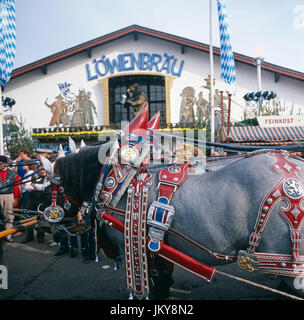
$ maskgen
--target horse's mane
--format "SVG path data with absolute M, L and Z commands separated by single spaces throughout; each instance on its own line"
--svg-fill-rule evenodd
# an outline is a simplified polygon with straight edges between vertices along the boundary
M 82 149 L 79 153 L 67 155 L 66 157 L 58 159 L 56 162 L 56 169 L 60 176 L 62 180 L 62 184 L 65 190 L 65 193 L 76 201 L 79 202 L 86 201 L 90 200 L 93 193 L 95 185 L 97 181 L 102 165 L 98 159 L 98 153 L 101 146 L 95 146 L 93 147 L 86 147 Z

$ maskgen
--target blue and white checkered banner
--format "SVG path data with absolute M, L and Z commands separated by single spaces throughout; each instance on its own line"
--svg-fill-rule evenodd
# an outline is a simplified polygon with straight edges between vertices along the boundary
M 218 13 L 219 19 L 220 48 L 221 72 L 221 77 L 224 81 L 230 85 L 235 84 L 236 80 L 235 65 L 232 48 L 230 41 L 229 27 L 228 20 L 226 10 L 226 5 L 224 0 L 217 0 Z
M 58 86 L 61 92 L 64 96 L 64 97 L 68 99 L 72 99 L 74 98 L 74 94 L 70 91 L 70 88 L 71 84 L 70 84 L 66 82 L 62 84 L 58 84 Z
M 15 60 L 16 44 L 16 30 L 15 7 L 15 0 L 0 0 L 0 69 L 0 79 L 2 87 L 6 86 L 11 76 Z

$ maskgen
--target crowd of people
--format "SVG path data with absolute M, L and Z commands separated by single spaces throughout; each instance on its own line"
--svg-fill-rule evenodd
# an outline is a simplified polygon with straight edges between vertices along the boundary
M 15 209 L 20 209 L 37 210 L 37 208 L 35 200 L 44 201 L 43 196 L 46 189 L 50 183 L 42 183 L 45 177 L 45 171 L 43 170 L 36 172 L 39 168 L 43 169 L 39 163 L 39 155 L 32 155 L 28 149 L 23 149 L 14 161 L 3 155 L 0 156 L 0 186 L 2 187 L 0 190 L 0 205 L 6 220 L 5 228 L 8 229 L 12 228 L 14 222 L 18 222 L 20 220 L 20 216 Z M 29 227 L 15 233 L 14 236 L 18 236 L 25 235 L 24 239 L 20 242 L 25 243 L 33 240 L 33 228 Z M 37 238 L 39 243 L 44 243 L 44 231 L 37 230 Z M 11 234 L 6 237 L 6 241 L 10 242 L 14 241 L 13 236 Z
M 36 211 L 40 203 L 45 204 L 49 201 L 51 192 L 51 184 L 39 160 L 40 154 L 31 154 L 28 149 L 22 149 L 15 160 L 10 159 L 4 155 L 0 155 L 0 206 L 5 222 L 5 229 L 10 229 L 20 221 L 22 216 L 22 210 L 23 209 Z M 49 246 L 60 246 L 54 256 L 58 256 L 69 253 L 72 258 L 76 257 L 78 253 L 78 240 L 77 233 L 70 236 L 57 232 L 52 224 L 47 232 L 52 234 L 52 240 L 49 240 Z M 34 240 L 34 231 L 37 230 L 37 241 L 41 244 L 45 243 L 45 229 L 36 225 L 17 229 L 20 231 L 7 235 L 5 239 L 8 242 L 14 242 L 14 237 L 24 236 L 20 243 L 24 244 Z M 95 254 L 92 256 L 92 250 L 89 250 L 89 244 L 95 243 L 94 232 L 90 231 L 83 233 L 80 238 L 82 258 L 85 263 L 95 260 Z M 75 218 L 78 222 L 82 222 L 86 206 L 82 206 Z

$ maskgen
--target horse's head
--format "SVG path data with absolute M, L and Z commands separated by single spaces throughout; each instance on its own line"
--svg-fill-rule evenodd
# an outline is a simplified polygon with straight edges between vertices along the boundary
M 43 167 L 46 171 L 47 175 L 50 179 L 59 179 L 59 177 L 56 171 L 56 161 L 61 158 L 65 158 L 65 152 L 63 149 L 61 144 L 60 144 L 56 160 L 52 163 L 46 158 L 42 156 L 40 157 L 41 163 Z M 82 139 L 81 141 L 80 147 L 78 150 L 74 141 L 70 136 L 69 138 L 69 147 L 71 154 L 74 154 L 80 152 L 86 145 Z
M 86 146 L 82 140 L 79 150 L 73 140 L 70 137 L 69 142 L 69 147 L 71 152 L 65 154 L 61 146 L 59 149 L 58 155 L 55 161 L 51 163 L 49 159 L 41 157 L 41 161 L 42 165 L 47 172 L 48 179 L 54 184 L 61 185 L 64 189 L 65 193 L 69 199 L 73 199 L 75 203 L 81 203 L 84 201 L 90 201 L 92 197 L 95 185 L 99 175 L 103 162 L 103 156 L 110 147 L 111 143 L 108 143 L 96 146 Z

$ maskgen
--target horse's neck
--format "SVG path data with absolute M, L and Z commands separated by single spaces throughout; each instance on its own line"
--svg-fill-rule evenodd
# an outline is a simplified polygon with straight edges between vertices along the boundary
M 262 199 L 267 191 L 267 185 L 261 185 L 261 180 L 269 182 L 270 187 L 279 178 L 273 175 L 270 178 L 271 173 L 269 169 L 274 160 L 269 157 L 265 156 L 264 163 L 258 157 L 247 159 L 248 160 L 237 157 L 223 161 L 221 167 L 217 164 L 217 169 L 200 175 L 189 175 L 187 179 L 174 195 L 171 203 L 175 208 L 175 215 L 173 225 L 175 229 L 196 241 L 213 250 L 223 254 L 232 255 L 236 254 L 238 250 L 247 248 L 249 237 L 252 231 L 257 217 L 259 205 L 260 204 L 258 199 Z M 173 241 L 173 244 L 182 249 L 182 242 L 177 241 L 171 236 L 168 241 Z M 154 181 L 157 187 L 157 180 L 155 176 Z M 150 193 L 152 197 L 156 194 Z
M 225 167 L 235 162 L 244 158 L 244 155 L 235 155 L 237 156 L 233 156 L 217 158 L 207 159 L 206 162 L 206 167 L 207 171 L 215 171 Z

